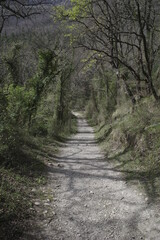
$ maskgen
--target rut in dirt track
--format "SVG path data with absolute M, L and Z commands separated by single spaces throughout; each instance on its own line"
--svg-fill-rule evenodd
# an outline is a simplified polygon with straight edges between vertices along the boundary
M 160 231 L 159 223 L 155 221 L 155 213 L 151 206 L 149 206 L 144 196 L 135 188 L 130 187 L 126 184 L 125 180 L 119 171 L 104 159 L 104 155 L 100 150 L 98 144 L 95 142 L 94 137 L 93 129 L 89 127 L 85 119 L 79 117 L 78 122 L 78 133 L 63 146 L 60 153 L 56 158 L 59 164 L 55 167 L 50 167 L 50 172 L 51 180 L 50 184 L 54 189 L 54 184 L 52 185 L 52 176 L 56 181 L 58 186 L 55 192 L 56 199 L 53 206 L 57 215 L 44 227 L 43 232 L 46 240 L 81 240 L 99 240 L 114 239 L 118 240 L 143 239 L 160 239 Z

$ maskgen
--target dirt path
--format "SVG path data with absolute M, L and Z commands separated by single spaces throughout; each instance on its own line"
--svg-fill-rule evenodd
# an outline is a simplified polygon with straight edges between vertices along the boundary
M 79 126 L 78 133 L 63 146 L 61 150 L 61 154 L 57 157 L 58 164 L 49 167 L 51 179 L 49 187 L 54 189 L 54 194 L 56 198 L 51 206 L 55 212 L 52 217 L 47 220 L 42 221 L 43 231 L 44 237 L 40 239 L 47 240 L 104 240 L 109 239 L 109 240 L 152 239 L 160 239 L 160 212 L 158 208 L 155 212 L 155 207 L 148 203 L 146 196 L 141 194 L 136 188 L 132 188 L 127 185 L 122 175 L 117 171 L 106 161 L 94 139 L 93 129 L 89 127 L 85 120 L 79 118 L 78 122 Z M 55 188 L 56 181 L 56 190 Z

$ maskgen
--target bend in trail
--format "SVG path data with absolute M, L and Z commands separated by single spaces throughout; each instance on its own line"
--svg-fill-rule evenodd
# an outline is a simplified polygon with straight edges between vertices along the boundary
M 58 185 L 54 193 L 56 197 L 52 207 L 57 214 L 44 225 L 42 220 L 43 236 L 41 239 L 52 240 L 91 240 L 103 240 L 110 239 L 122 240 L 137 239 L 160 239 L 160 215 L 156 218 L 157 213 L 153 206 L 148 204 L 144 195 L 134 188 L 128 186 L 120 172 L 109 163 L 107 162 L 94 139 L 93 129 L 89 127 L 85 119 L 79 117 L 78 122 L 78 133 L 66 142 L 66 143 L 61 149 L 61 153 L 56 157 L 58 164 L 49 168 L 50 174 L 50 187 L 55 188 L 55 180 Z

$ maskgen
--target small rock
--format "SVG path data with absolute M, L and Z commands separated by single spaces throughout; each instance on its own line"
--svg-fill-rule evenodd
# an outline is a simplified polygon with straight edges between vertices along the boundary
M 46 209 L 43 213 L 44 215 L 48 213 L 48 211 Z
M 87 207 L 87 204 L 85 204 L 84 207 Z
M 35 202 L 34 204 L 37 206 L 41 205 L 40 204 L 40 202 Z
M 30 191 L 35 192 L 36 192 L 36 189 L 34 188 Z
M 48 203 L 44 203 L 44 206 L 50 206 L 50 204 Z
M 58 163 L 57 166 L 62 168 L 64 166 L 62 164 Z
M 34 211 L 34 209 L 32 208 L 29 209 L 32 211 Z

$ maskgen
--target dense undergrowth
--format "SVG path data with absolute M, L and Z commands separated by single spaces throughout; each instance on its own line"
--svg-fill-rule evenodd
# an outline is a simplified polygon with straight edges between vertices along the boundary
M 15 158 L 10 162 L 5 162 L 1 163 L 0 170 L 0 226 L 1 224 L 0 233 L 1 239 L 17 239 L 22 234 L 26 227 L 26 220 L 31 217 L 32 213 L 33 213 L 31 209 L 33 205 L 33 199 L 37 193 L 31 191 L 33 188 L 45 183 L 46 177 L 45 169 L 46 169 L 45 163 L 42 160 L 38 154 L 34 153 L 34 148 L 41 148 L 36 144 L 32 150 L 27 146 L 25 151 L 21 149 Z
M 7 158 L 1 159 L 0 166 L 0 239 L 6 240 L 17 239 L 22 236 L 24 231 L 28 231 L 29 229 L 36 228 L 36 225 L 31 224 L 31 220 L 38 215 L 35 208 L 35 203 L 36 199 L 44 198 L 43 193 L 40 189 L 47 183 L 47 167 L 49 160 L 53 162 L 53 158 L 54 154 L 58 151 L 59 142 L 65 138 L 70 134 L 75 132 L 77 128 L 76 125 L 76 118 L 73 116 L 70 131 L 66 128 L 56 136 L 52 137 L 42 136 L 36 137 L 29 135 L 23 135 L 23 144 L 21 141 L 20 149 L 16 148 L 16 154 L 9 152 L 10 156 Z
M 97 139 L 106 155 L 106 161 L 113 161 L 116 163 L 114 169 L 116 171 L 122 172 L 125 176 L 128 181 L 139 185 L 146 193 L 150 202 L 156 201 L 160 196 L 160 147 L 160 132 L 159 109 L 160 105 L 151 97 L 142 100 L 133 108 L 129 102 L 122 105 L 117 106 L 114 111 L 110 118 L 105 121 L 100 122 L 96 122 L 95 130 Z M 96 113 L 93 113 L 92 118 L 90 118 L 90 122 L 95 125 L 95 119 L 97 119 Z
M 0 63 L 0 239 L 6 240 L 17 239 L 29 225 L 29 220 L 32 216 L 38 214 L 34 210 L 34 200 L 40 193 L 32 189 L 37 189 L 47 182 L 47 173 L 46 169 L 48 160 L 57 149 L 58 143 L 72 133 L 76 131 L 76 119 L 71 112 L 71 105 L 70 84 L 73 70 L 72 67 L 72 59 L 67 56 L 66 52 L 71 50 L 64 46 L 63 52 L 61 45 L 57 43 L 57 38 L 52 35 L 52 44 L 46 46 L 47 39 L 51 37 L 51 33 L 46 33 L 45 36 L 40 31 L 39 38 L 41 35 L 42 46 L 37 46 L 39 39 L 35 39 L 35 35 L 31 33 L 5 37 L 1 37 L 0 52 L 1 50 Z M 6 43 L 8 44 L 6 49 Z

